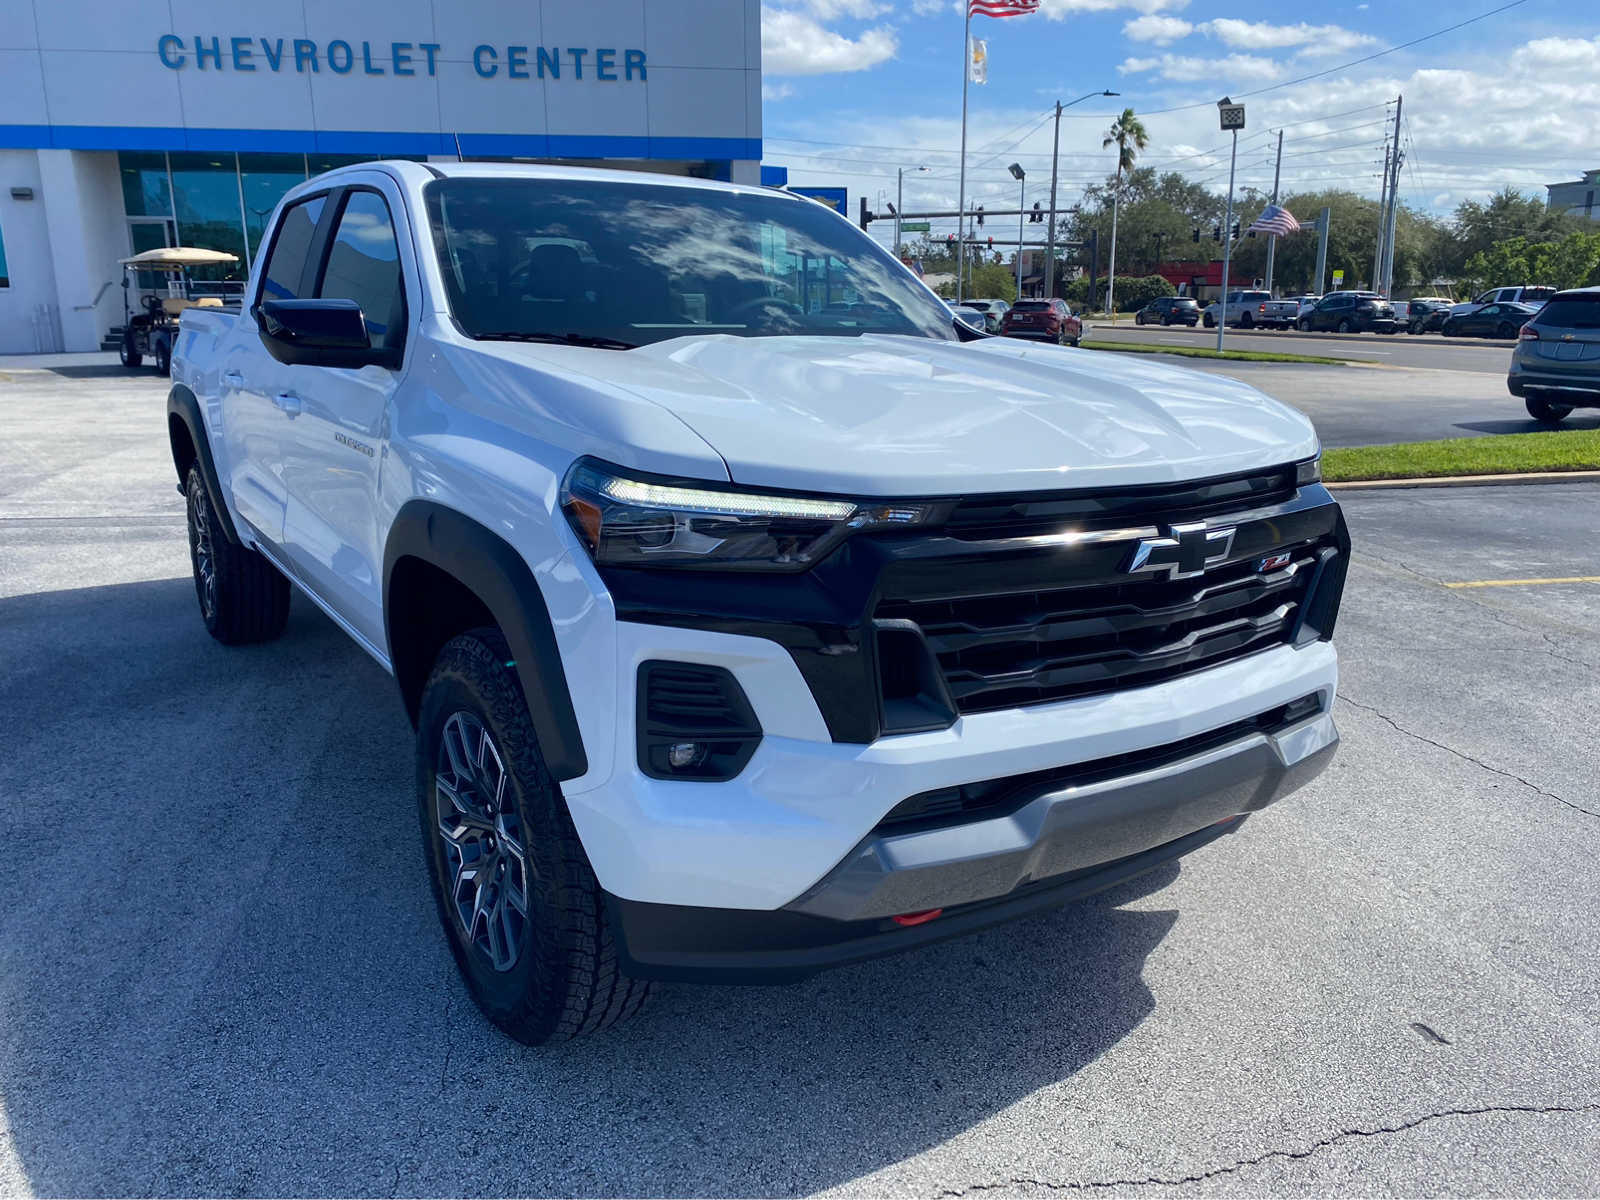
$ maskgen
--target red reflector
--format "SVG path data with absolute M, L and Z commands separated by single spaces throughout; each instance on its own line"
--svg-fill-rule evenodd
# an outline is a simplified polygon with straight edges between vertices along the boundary
M 894 922 L 905 927 L 917 926 L 934 920 L 942 914 L 942 907 L 918 912 L 896 915 L 891 918 Z

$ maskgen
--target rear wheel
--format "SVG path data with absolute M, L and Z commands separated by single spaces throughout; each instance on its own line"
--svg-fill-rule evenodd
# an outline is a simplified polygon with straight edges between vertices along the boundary
M 230 540 L 223 531 L 198 466 L 190 466 L 185 485 L 191 562 L 200 610 L 207 630 L 217 641 L 231 645 L 273 640 L 282 633 L 289 610 L 289 583 L 260 553 Z
M 1240 317 L 1239 324 L 1242 329 L 1249 329 L 1253 327 L 1255 323 L 1252 314 L 1247 311 Z
M 1215 319 L 1209 312 L 1203 315 L 1203 323 L 1206 328 L 1213 328 L 1215 325 Z
M 585 855 L 558 786 L 544 763 L 506 642 L 498 629 L 484 628 L 455 637 L 440 652 L 423 694 L 417 732 L 417 772 L 420 821 L 436 901 L 456 962 L 476 1003 L 488 1018 L 514 1039 L 531 1045 L 559 1041 L 604 1028 L 639 1011 L 653 988 L 621 973 L 615 941 L 602 909 L 602 892 Z
M 1351 332 L 1353 327 L 1351 323 L 1348 319 L 1341 319 L 1337 326 L 1337 332 L 1343 334 L 1347 334 Z
M 1424 331 L 1423 321 L 1419 320 L 1415 320 L 1410 323 L 1408 329 L 1409 333 L 1415 335 L 1421 335 Z
M 1311 328 L 1309 320 L 1305 318 L 1299 318 L 1296 323 L 1297 329 L 1302 332 L 1309 332 Z
M 160 339 L 154 348 L 155 364 L 158 374 L 164 377 L 169 377 L 171 370 L 171 355 L 170 342 L 164 339 Z
M 1496 328 L 1496 337 L 1504 340 L 1514 338 L 1517 334 L 1517 328 L 1508 322 L 1501 322 Z
M 143 355 L 137 350 L 132 331 L 125 331 L 119 350 L 119 355 L 122 365 L 129 368 L 137 368 L 142 365 Z
M 1161 324 L 1164 327 L 1170 326 L 1172 322 L 1170 315 L 1162 315 Z
M 1529 414 L 1533 419 L 1542 423 L 1554 425 L 1563 421 L 1573 411 L 1571 406 L 1552 403 L 1541 393 L 1530 393 L 1525 398 L 1525 405 Z

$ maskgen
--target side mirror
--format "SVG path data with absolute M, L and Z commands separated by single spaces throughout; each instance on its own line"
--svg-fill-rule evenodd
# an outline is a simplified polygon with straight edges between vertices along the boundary
M 362 309 L 356 301 L 348 299 L 278 299 L 260 302 L 253 310 L 264 346 L 274 358 L 283 363 L 332 367 L 357 368 L 367 365 L 399 367 L 399 349 L 372 347 Z

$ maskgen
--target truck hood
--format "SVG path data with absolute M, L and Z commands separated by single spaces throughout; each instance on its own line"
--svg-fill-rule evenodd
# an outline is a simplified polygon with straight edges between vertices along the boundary
M 1319 448 L 1307 418 L 1241 382 L 1124 355 L 993 338 L 964 344 L 898 336 L 748 338 L 714 335 L 661 342 L 608 357 L 598 376 L 671 412 L 724 458 L 731 480 L 745 484 L 834 493 L 891 496 L 1047 490 L 1172 482 L 1244 472 L 1313 456 Z

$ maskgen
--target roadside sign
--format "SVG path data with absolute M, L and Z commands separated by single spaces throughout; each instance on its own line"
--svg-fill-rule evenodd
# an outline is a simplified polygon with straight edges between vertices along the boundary
M 842 215 L 848 215 L 847 189 L 842 187 L 807 187 L 791 186 L 788 190 L 792 193 L 814 199 L 826 205 Z
M 1344 279 L 1344 271 L 1341 269 L 1337 269 L 1332 272 L 1332 282 L 1334 290 L 1339 290 L 1342 286 Z
M 913 221 L 911 222 L 902 222 L 901 227 L 902 232 L 911 233 L 926 233 L 931 231 L 931 224 L 925 221 L 917 222 Z
M 1245 105 L 1220 105 L 1219 109 L 1221 130 L 1226 131 L 1235 130 L 1243 130 L 1245 126 Z

